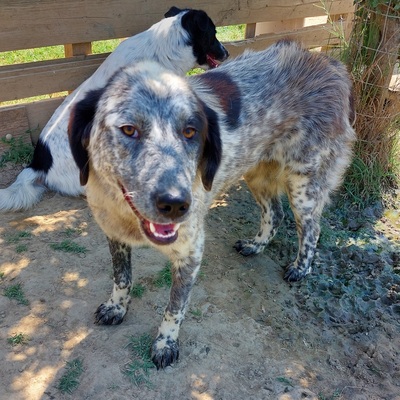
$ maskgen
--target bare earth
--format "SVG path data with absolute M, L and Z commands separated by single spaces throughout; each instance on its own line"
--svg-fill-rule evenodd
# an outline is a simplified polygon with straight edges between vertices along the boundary
M 158 288 L 153 283 L 155 277 L 168 261 L 150 247 L 133 251 L 134 278 L 147 288 L 141 299 L 133 298 L 125 321 L 119 326 L 98 326 L 93 324 L 96 307 L 107 298 L 112 287 L 110 255 L 105 237 L 96 224 L 84 199 L 69 198 L 49 193 L 41 203 L 27 212 L 0 214 L 0 293 L 12 285 L 20 284 L 29 304 L 25 305 L 0 295 L 0 399 L 24 400 L 49 399 L 194 399 L 199 400 L 240 399 L 347 399 L 351 400 L 400 399 L 400 221 L 398 208 L 385 211 L 373 206 L 360 213 L 345 212 L 333 207 L 324 214 L 321 237 L 312 275 L 300 283 L 289 285 L 282 280 L 284 266 L 296 255 L 297 243 L 294 223 L 289 210 L 278 235 L 263 254 L 248 259 L 238 255 L 232 246 L 237 239 L 253 236 L 257 232 L 259 216 L 258 209 L 244 184 L 240 183 L 220 199 L 210 211 L 207 220 L 207 239 L 201 276 L 194 289 L 190 307 L 180 335 L 181 351 L 179 363 L 162 371 L 150 370 L 147 384 L 135 386 L 123 372 L 134 356 L 127 345 L 131 335 L 155 334 L 168 298 L 168 288 Z M 84 371 L 79 379 L 79 385 L 72 394 L 62 394 L 57 385 L 66 371 L 66 361 L 82 359 Z M 67 253 L 52 249 L 49 245 L 69 240 L 87 248 L 86 254 Z M 15 175 L 15 169 L 0 170 L 0 188 L 8 185 Z M 26 344 L 12 346 L 7 339 L 21 332 L 30 338 Z M 29 232 L 30 236 L 17 238 L 17 232 Z

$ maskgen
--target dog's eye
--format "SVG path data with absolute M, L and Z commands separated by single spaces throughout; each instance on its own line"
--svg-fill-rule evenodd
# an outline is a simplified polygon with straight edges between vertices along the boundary
M 194 137 L 197 132 L 195 128 L 189 127 L 188 127 L 183 130 L 183 136 L 184 134 L 185 138 L 190 139 Z
M 140 135 L 139 131 L 135 126 L 131 125 L 125 125 L 120 127 L 121 131 L 126 135 L 131 137 L 138 138 Z

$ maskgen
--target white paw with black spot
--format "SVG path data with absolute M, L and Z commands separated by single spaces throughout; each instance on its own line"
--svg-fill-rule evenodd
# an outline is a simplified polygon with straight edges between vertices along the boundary
M 108 325 L 116 325 L 122 322 L 127 310 L 124 306 L 118 304 L 114 304 L 102 303 L 97 309 L 95 313 L 95 323 L 99 324 Z
M 254 240 L 249 240 L 243 239 L 245 240 L 239 240 L 235 243 L 233 247 L 237 250 L 237 252 L 243 255 L 244 256 L 248 256 L 257 254 L 261 252 L 263 248 L 263 245 L 255 243 L 254 244 Z
M 175 362 L 179 360 L 179 340 L 174 340 L 169 337 L 164 337 L 163 335 L 159 335 L 153 343 L 152 348 L 152 360 L 158 369 L 163 369 L 167 367 Z

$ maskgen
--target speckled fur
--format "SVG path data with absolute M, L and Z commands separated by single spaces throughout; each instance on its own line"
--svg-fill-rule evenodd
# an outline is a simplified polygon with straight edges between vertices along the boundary
M 199 270 L 204 247 L 204 218 L 214 198 L 243 176 L 262 209 L 261 226 L 255 238 L 238 241 L 235 246 L 240 253 L 247 255 L 260 253 L 275 234 L 283 217 L 280 199 L 282 192 L 287 194 L 296 219 L 299 242 L 299 251 L 296 259 L 286 269 L 285 280 L 298 281 L 311 271 L 311 264 L 319 234 L 319 219 L 330 192 L 338 186 L 349 163 L 355 135 L 351 125 L 353 117 L 350 80 L 343 65 L 323 55 L 310 53 L 294 42 L 281 41 L 262 52 L 248 52 L 215 70 L 185 79 L 177 76 L 154 63 L 142 63 L 122 71 L 114 77 L 104 90 L 90 95 L 77 106 L 70 128 L 71 148 L 87 187 L 87 198 L 95 218 L 112 243 L 127 247 L 145 243 L 156 247 L 171 259 L 173 281 L 169 302 L 152 349 L 153 360 L 159 369 L 169 365 L 179 358 L 178 334 L 196 277 Z M 177 239 L 163 245 L 155 243 L 145 233 L 143 219 L 159 224 L 180 224 Z M 158 209 L 156 199 L 165 192 L 176 198 L 184 198 L 188 207 L 183 214 L 169 218 Z M 130 276 L 120 271 L 130 267 L 128 261 L 113 256 L 115 276 Z M 122 133 L 120 127 L 128 124 L 135 126 L 140 134 L 133 138 Z M 197 133 L 189 140 L 182 133 L 187 126 L 194 127 Z M 115 310 L 109 302 L 105 313 L 114 316 Z M 118 291 L 128 286 L 127 282 L 118 286 Z M 110 246 L 111 251 L 128 254 Z

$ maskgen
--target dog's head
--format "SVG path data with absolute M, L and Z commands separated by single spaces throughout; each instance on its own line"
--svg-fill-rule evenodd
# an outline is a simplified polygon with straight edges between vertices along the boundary
M 222 62 L 228 58 L 229 54 L 225 47 L 220 43 L 216 37 L 216 28 L 213 22 L 205 12 L 201 10 L 183 9 L 183 10 L 176 7 L 171 7 L 169 11 L 165 15 L 166 18 L 182 14 L 181 23 L 183 28 L 187 31 L 189 38 L 189 43 L 192 47 L 195 58 L 198 65 L 204 68 L 215 68 Z
M 150 239 L 168 243 L 174 240 L 175 225 L 185 220 L 193 198 L 193 191 L 203 185 L 206 190 L 210 190 L 221 159 L 221 145 L 217 115 L 203 104 L 191 89 L 187 80 L 177 76 L 153 62 L 144 62 L 122 70 L 114 76 L 105 88 L 90 93 L 76 105 L 72 113 L 69 128 L 69 136 L 72 153 L 80 170 L 81 184 L 91 184 L 91 173 L 104 187 L 104 191 L 118 194 L 114 201 L 124 200 L 129 205 L 141 222 L 143 230 Z

